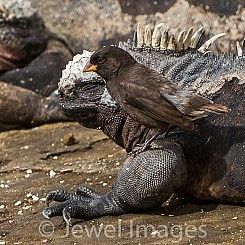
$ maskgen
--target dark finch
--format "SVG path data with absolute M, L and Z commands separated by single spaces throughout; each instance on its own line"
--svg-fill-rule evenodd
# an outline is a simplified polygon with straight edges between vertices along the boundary
M 193 120 L 203 117 L 210 113 L 222 114 L 229 110 L 226 106 L 215 104 L 210 100 L 187 90 L 182 89 L 159 73 L 139 63 L 127 52 L 114 46 L 105 47 L 92 54 L 89 61 L 84 68 L 84 72 L 94 71 L 105 79 L 107 88 L 110 94 L 120 106 L 124 110 L 134 119 L 140 123 L 150 128 L 155 128 L 161 130 L 165 130 L 168 125 L 178 126 L 184 129 L 190 130 L 194 129 Z

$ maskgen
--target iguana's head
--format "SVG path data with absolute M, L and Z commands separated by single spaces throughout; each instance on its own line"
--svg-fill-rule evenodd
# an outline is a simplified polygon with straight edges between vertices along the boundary
M 103 124 L 109 123 L 110 120 L 114 114 L 119 108 L 116 103 L 111 97 L 106 89 L 104 80 L 99 76 L 95 73 L 83 73 L 83 69 L 85 65 L 91 56 L 92 52 L 84 51 L 82 55 L 77 55 L 67 64 L 66 68 L 62 73 L 62 77 L 59 84 L 60 104 L 63 110 L 67 116 L 74 119 L 86 127 L 95 128 L 103 127 Z

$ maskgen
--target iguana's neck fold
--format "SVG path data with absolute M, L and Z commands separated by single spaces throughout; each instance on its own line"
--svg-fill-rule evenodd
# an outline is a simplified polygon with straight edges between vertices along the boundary
M 146 136 L 149 129 L 135 122 L 134 120 L 127 116 L 121 115 L 125 113 L 121 110 L 115 113 L 114 113 L 112 117 L 105 120 L 104 121 L 103 125 L 101 128 L 104 133 L 117 144 L 124 148 L 127 152 L 130 152 L 134 148 L 137 143 L 139 143 L 143 142 Z

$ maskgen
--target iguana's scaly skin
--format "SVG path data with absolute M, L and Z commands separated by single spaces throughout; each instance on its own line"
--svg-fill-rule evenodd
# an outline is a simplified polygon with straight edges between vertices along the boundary
M 203 200 L 208 200 L 227 203 L 245 203 L 245 83 L 244 54 L 239 56 L 230 54 L 218 55 L 210 53 L 204 54 L 200 52 L 196 48 L 178 52 L 169 50 L 161 51 L 150 47 L 132 48 L 132 44 L 121 45 L 139 61 L 162 73 L 182 87 L 189 88 L 209 97 L 214 101 L 228 106 L 231 110 L 225 115 L 211 115 L 201 120 L 197 121 L 195 130 L 188 132 L 178 129 L 173 129 L 165 136 L 161 135 L 153 142 L 148 150 L 135 155 L 129 155 L 126 160 L 111 191 L 105 195 L 101 195 L 86 187 L 80 187 L 74 195 L 62 190 L 51 191 L 46 198 L 48 204 L 52 201 L 62 202 L 46 208 L 43 213 L 46 218 L 63 214 L 65 221 L 69 224 L 72 217 L 84 219 L 89 219 L 100 216 L 120 214 L 148 209 L 160 205 L 170 197 L 173 192 Z M 112 99 L 105 88 L 103 80 L 95 74 L 82 74 L 82 68 L 92 53 L 85 52 L 81 55 L 74 56 L 73 62 L 69 62 L 59 85 L 61 105 L 66 114 L 79 122 L 85 127 L 99 128 L 115 142 L 130 152 L 152 136 L 152 131 L 132 120 Z

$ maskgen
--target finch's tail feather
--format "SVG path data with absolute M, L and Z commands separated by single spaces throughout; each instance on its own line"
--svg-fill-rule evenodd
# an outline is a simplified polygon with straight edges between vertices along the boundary
M 215 104 L 207 104 L 209 105 L 204 105 L 202 108 L 205 112 L 217 114 L 223 114 L 228 112 L 229 111 L 228 107 L 224 106 L 225 105 Z

